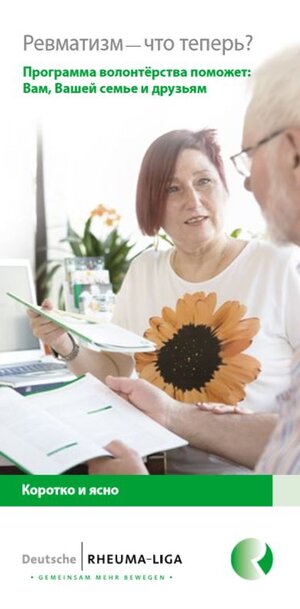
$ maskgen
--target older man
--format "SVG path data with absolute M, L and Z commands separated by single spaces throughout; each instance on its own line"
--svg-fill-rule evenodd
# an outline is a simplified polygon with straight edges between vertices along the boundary
M 232 157 L 233 163 L 245 179 L 245 187 L 252 191 L 262 210 L 268 224 L 271 236 L 276 242 L 300 244 L 300 46 L 281 53 L 264 64 L 257 72 L 253 82 L 253 94 L 246 113 L 242 151 Z M 279 421 L 275 414 L 244 414 L 240 413 L 217 415 L 219 407 L 210 407 L 209 411 L 204 411 L 195 405 L 182 404 L 171 399 L 156 388 L 140 380 L 108 377 L 107 382 L 110 387 L 126 396 L 134 405 L 169 429 L 182 436 L 193 446 L 255 469 L 259 473 L 300 474 L 300 351 L 295 356 L 292 369 L 292 382 L 289 390 L 279 397 L 280 411 Z M 148 473 L 138 455 L 119 442 L 113 442 L 108 447 L 116 459 L 97 459 L 89 464 L 90 473 Z

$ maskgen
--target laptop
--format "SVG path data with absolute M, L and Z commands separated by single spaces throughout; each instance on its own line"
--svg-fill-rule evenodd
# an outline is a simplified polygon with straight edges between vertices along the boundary
M 46 355 L 43 343 L 33 335 L 30 326 L 25 309 L 6 295 L 6 291 L 17 290 L 20 296 L 35 304 L 36 300 L 33 277 L 29 261 L 21 259 L 0 259 L 0 384 L 7 384 L 15 388 L 22 393 L 34 392 L 57 387 L 76 378 L 68 369 L 64 362 L 59 362 L 52 356 Z

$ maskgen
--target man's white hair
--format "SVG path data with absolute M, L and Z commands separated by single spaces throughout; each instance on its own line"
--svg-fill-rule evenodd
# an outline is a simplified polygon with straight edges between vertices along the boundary
M 296 45 L 281 52 L 266 61 L 254 74 L 252 81 L 252 97 L 246 113 L 246 122 L 251 124 L 251 127 L 260 131 L 262 137 L 266 136 L 279 129 L 291 127 L 300 127 L 300 46 Z

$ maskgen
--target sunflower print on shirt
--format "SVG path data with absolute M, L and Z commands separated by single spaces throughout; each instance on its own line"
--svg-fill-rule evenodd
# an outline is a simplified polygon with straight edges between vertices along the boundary
M 175 399 L 186 402 L 215 402 L 230 405 L 235 405 L 245 398 L 245 386 L 256 379 L 260 371 L 260 362 L 252 356 L 243 353 L 250 345 L 260 326 L 258 318 L 243 318 L 248 308 L 237 301 L 227 301 L 216 309 L 217 299 L 216 293 L 197 292 L 193 294 L 187 294 L 178 299 L 175 310 L 169 307 L 163 307 L 160 317 L 153 317 L 149 319 L 150 326 L 143 335 L 158 346 L 155 352 L 135 354 L 136 368 L 140 376 L 163 390 Z

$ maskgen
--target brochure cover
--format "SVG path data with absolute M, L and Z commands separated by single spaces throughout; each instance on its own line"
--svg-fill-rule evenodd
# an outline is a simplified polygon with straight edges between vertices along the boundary
M 300 343 L 298 251 L 270 243 L 262 213 L 249 188 L 249 159 L 260 159 L 290 125 L 282 124 L 270 130 L 266 112 L 264 134 L 255 123 L 250 141 L 243 140 L 243 124 L 253 73 L 267 58 L 300 41 L 296 2 L 244 4 L 235 0 L 203 2 L 196 0 L 156 2 L 79 0 L 13 1 L 5 4 L 0 25 L 3 74 L 1 85 L 1 259 L 28 258 L 37 276 L 39 305 L 48 291 L 56 309 L 62 309 L 66 259 L 100 259 L 106 272 L 114 323 L 156 344 L 153 352 L 136 353 L 133 365 L 144 382 L 107 380 L 110 386 L 148 415 L 164 427 L 181 439 L 171 445 L 187 444 L 146 462 L 130 452 L 130 473 L 121 474 L 124 452 L 89 466 L 59 475 L 31 475 L 2 464 L 0 474 L 1 551 L 0 556 L 1 606 L 5 609 L 71 608 L 180 609 L 190 603 L 202 609 L 298 608 L 299 475 L 271 475 L 270 454 L 263 453 L 277 421 L 277 394 L 288 395 L 293 354 Z M 39 453 L 37 422 L 46 419 L 29 413 L 17 419 L 29 396 L 1 404 L 1 438 L 22 433 Z M 105 374 L 127 377 L 132 371 L 133 356 L 111 352 Z M 51 342 L 48 319 L 34 327 L 35 336 Z M 102 354 L 92 353 L 89 363 L 84 371 L 98 375 Z M 273 197 L 287 195 L 265 168 L 259 174 L 271 180 Z M 295 133 L 285 134 L 285 160 L 296 141 Z M 18 347 L 18 327 L 13 347 L 18 363 L 27 346 Z M 278 430 L 272 441 L 282 448 L 287 430 Z M 58 429 L 43 429 L 52 446 Z M 16 278 L 14 292 L 27 301 Z M 265 455 L 260 470 L 254 469 L 261 453 Z M 278 80 L 278 93 L 290 86 Z M 128 444 L 133 431 L 126 419 Z M 295 154 L 291 165 L 295 170 L 300 157 Z M 53 342 L 64 340 L 60 329 Z M 12 389 L 2 389 L 2 396 L 11 395 Z M 95 453 L 87 442 L 85 454 Z
M 84 342 L 93 347 L 109 351 L 128 352 L 142 352 L 154 350 L 154 344 L 138 336 L 108 322 L 99 320 L 95 317 L 79 314 L 75 314 L 63 311 L 49 311 L 24 300 L 15 294 L 7 292 L 7 296 L 12 298 L 13 300 L 45 318 L 50 321 L 54 321 L 58 326 L 70 332 Z

